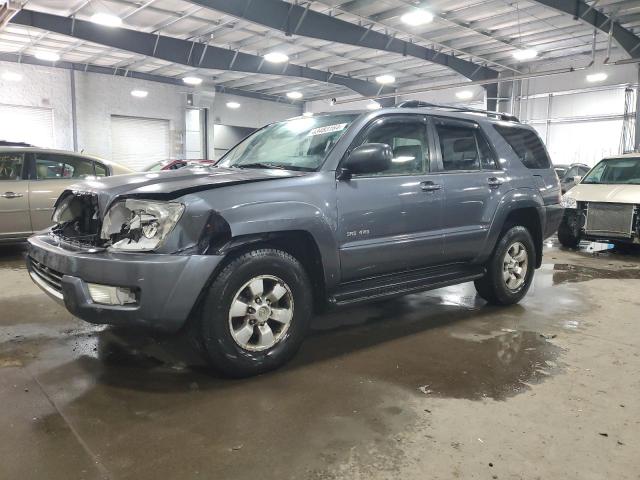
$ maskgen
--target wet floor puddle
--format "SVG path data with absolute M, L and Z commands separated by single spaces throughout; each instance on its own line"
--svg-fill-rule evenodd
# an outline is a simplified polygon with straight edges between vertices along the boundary
M 634 268 L 597 268 L 565 263 L 553 264 L 553 284 L 572 283 L 577 283 L 597 279 L 640 279 L 640 267 L 632 265 L 628 266 Z

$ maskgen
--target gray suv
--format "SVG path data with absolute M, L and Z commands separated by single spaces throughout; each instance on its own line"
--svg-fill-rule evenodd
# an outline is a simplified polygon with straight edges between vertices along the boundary
M 53 217 L 55 226 L 29 239 L 28 267 L 32 280 L 75 315 L 91 323 L 150 328 L 172 333 L 187 328 L 214 367 L 232 376 L 252 375 L 277 367 L 289 359 L 301 345 L 313 312 L 328 305 L 345 306 L 474 280 L 479 295 L 492 304 L 513 305 L 525 295 L 541 262 L 543 239 L 555 232 L 562 215 L 559 182 L 543 145 L 533 129 L 506 115 L 411 102 L 373 112 L 348 112 L 295 118 L 266 126 L 241 141 L 213 167 L 138 174 L 96 179 L 67 189 L 58 199 Z

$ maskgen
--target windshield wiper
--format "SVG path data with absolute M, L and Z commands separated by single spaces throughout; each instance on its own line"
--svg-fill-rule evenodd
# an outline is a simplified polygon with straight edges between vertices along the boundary
M 273 169 L 277 169 L 286 170 L 287 168 L 283 166 L 279 165 L 270 164 L 268 163 L 267 163 L 258 162 L 254 163 L 241 164 L 233 165 L 238 168 L 252 168 Z

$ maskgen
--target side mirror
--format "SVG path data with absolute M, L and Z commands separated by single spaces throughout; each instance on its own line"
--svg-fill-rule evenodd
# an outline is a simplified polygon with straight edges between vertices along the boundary
M 575 176 L 573 179 L 576 184 L 580 182 L 582 178 L 582 176 Z
M 341 170 L 339 174 L 339 179 L 349 178 L 351 174 L 370 174 L 382 172 L 387 170 L 392 166 L 393 153 L 391 148 L 388 144 L 378 143 L 368 143 L 355 148 L 341 166 Z

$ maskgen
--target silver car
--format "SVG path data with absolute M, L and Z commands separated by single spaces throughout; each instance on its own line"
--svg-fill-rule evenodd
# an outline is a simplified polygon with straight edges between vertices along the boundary
M 95 157 L 71 152 L 29 147 L 0 147 L 0 242 L 12 242 L 24 240 L 34 232 L 47 228 L 52 224 L 51 215 L 55 201 L 69 185 L 90 177 L 102 177 L 133 172 L 127 167 Z

